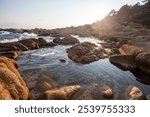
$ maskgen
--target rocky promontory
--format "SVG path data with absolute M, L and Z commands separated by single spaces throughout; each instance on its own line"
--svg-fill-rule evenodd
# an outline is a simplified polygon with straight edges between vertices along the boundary
M 131 70 L 132 71 L 136 70 L 140 70 L 140 72 L 141 72 L 149 76 L 150 76 L 150 52 L 149 50 L 145 50 L 142 48 L 141 48 L 131 45 L 126 44 L 122 46 L 119 50 L 121 54 L 121 55 L 114 56 L 110 57 L 110 62 L 127 70 Z
M 12 59 L 10 59 L 6 57 L 1 56 L 0 59 L 0 99 L 2 100 L 6 99 L 7 100 L 13 100 L 11 99 L 20 100 L 18 99 L 24 100 L 28 99 L 29 93 L 29 91 L 27 87 L 18 70 L 18 66 L 19 66 L 17 62 L 18 61 L 16 61 Z

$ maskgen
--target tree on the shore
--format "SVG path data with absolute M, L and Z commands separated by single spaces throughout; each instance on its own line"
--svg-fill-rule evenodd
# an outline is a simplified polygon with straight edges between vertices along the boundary
M 108 13 L 107 17 L 108 16 L 112 16 L 116 14 L 118 12 L 113 9 Z

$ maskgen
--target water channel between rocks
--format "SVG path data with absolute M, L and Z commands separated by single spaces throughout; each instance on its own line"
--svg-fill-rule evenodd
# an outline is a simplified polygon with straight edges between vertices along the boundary
M 149 95 L 150 93 L 150 86 L 142 83 L 138 81 L 136 77 L 129 71 L 124 71 L 111 64 L 108 59 L 102 59 L 98 61 L 90 63 L 91 64 L 80 64 L 76 63 L 69 59 L 66 52 L 66 48 L 72 47 L 70 46 L 66 46 L 58 45 L 58 46 L 47 48 L 43 48 L 35 50 L 25 52 L 24 54 L 19 57 L 19 61 L 21 69 L 21 70 L 24 74 L 34 78 L 34 79 L 38 80 L 44 75 L 51 78 L 52 79 L 56 82 L 57 82 L 57 87 L 61 86 L 72 85 L 80 85 L 84 87 L 77 95 L 74 99 L 79 99 L 79 98 L 85 91 L 91 89 L 92 91 L 92 87 L 96 84 L 99 87 L 103 87 L 108 86 L 113 89 L 114 94 L 112 99 L 127 99 L 127 94 L 129 87 L 133 86 L 137 86 L 138 87 L 143 91 L 145 95 Z M 101 88 L 93 88 L 93 92 L 95 93 L 86 94 L 88 95 L 92 95 L 93 99 L 106 99 L 101 96 L 100 92 Z M 77 36 L 73 36 L 80 40 L 80 42 L 88 41 L 94 43 L 99 44 L 103 41 L 96 40 L 95 38 L 81 38 Z M 60 62 L 60 58 L 66 61 L 65 63 Z

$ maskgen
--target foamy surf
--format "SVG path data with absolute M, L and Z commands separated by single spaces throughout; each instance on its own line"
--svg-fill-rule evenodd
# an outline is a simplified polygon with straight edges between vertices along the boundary
M 76 38 L 81 42 L 79 43 L 86 42 L 90 42 L 96 44 L 97 46 L 101 46 L 101 43 L 105 42 L 101 40 L 96 39 L 98 38 L 90 37 L 81 37 L 78 35 L 72 35 L 72 37 Z

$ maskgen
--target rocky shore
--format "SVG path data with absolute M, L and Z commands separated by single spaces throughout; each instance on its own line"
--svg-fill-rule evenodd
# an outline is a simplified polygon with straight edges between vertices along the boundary
M 57 78 L 54 80 L 52 75 L 40 74 L 40 79 L 37 79 L 36 75 L 32 76 L 29 74 L 25 75 L 19 71 L 19 63 L 17 62 L 17 58 L 26 51 L 34 50 L 42 48 L 52 48 L 58 46 L 71 46 L 65 50 L 69 58 L 76 63 L 81 64 L 89 64 L 95 61 L 99 61 L 101 59 L 108 58 L 110 62 L 119 68 L 123 70 L 131 71 L 135 76 L 138 75 L 137 80 L 145 84 L 150 85 L 150 23 L 149 13 L 150 1 L 149 1 L 143 5 L 138 5 L 131 6 L 125 5 L 118 11 L 113 10 L 102 20 L 92 24 L 76 27 L 72 27 L 57 29 L 50 30 L 42 29 L 33 29 L 29 30 L 25 29 L 0 29 L 1 30 L 17 33 L 22 33 L 26 32 L 31 33 L 35 33 L 41 36 L 45 36 L 49 35 L 55 37 L 54 41 L 48 42 L 42 38 L 37 39 L 33 38 L 20 40 L 16 42 L 0 43 L 0 100 L 12 100 L 43 99 L 61 100 L 80 99 L 84 99 L 88 100 L 93 99 L 116 99 L 116 92 L 112 87 L 112 86 L 104 82 L 103 81 L 100 86 L 98 83 L 92 83 L 87 86 L 77 84 L 73 84 L 60 86 L 58 85 Z M 145 95 L 139 86 L 132 85 L 127 87 L 125 97 L 124 95 L 125 99 L 149 99 L 149 95 Z M 87 37 L 95 37 L 104 42 L 98 45 L 88 42 L 79 43 L 81 42 L 72 36 L 70 35 L 77 35 Z M 63 64 L 67 63 L 65 59 L 61 58 L 60 57 L 59 62 Z
M 19 99 L 24 100 L 28 99 L 29 93 L 29 91 L 27 87 L 18 70 L 19 65 L 18 62 L 12 59 L 10 59 L 6 57 L 1 56 L 0 59 L 0 99 L 3 100 L 10 100 L 14 99 L 17 100 Z
M 80 89 L 80 86 L 71 86 L 59 88 L 54 88 L 54 90 L 52 90 L 52 87 L 56 87 L 57 85 L 57 83 L 48 77 L 43 76 L 43 80 L 42 77 L 38 84 L 37 82 L 35 86 L 34 85 L 34 90 L 31 90 L 34 83 L 34 82 L 35 81 L 31 82 L 31 77 L 27 77 L 29 78 L 25 80 L 26 82 L 26 84 L 21 76 L 25 76 L 21 73 L 20 74 L 18 67 L 19 67 L 19 63 L 17 61 L 18 56 L 24 52 L 27 51 L 41 48 L 46 47 L 51 47 L 55 46 L 59 44 L 71 44 L 78 43 L 80 42 L 76 39 L 70 36 L 68 36 L 63 39 L 58 39 L 63 43 L 56 42 L 56 38 L 53 42 L 47 42 L 43 39 L 42 38 L 36 39 L 29 39 L 21 40 L 17 42 L 3 43 L 0 44 L 0 77 L 0 99 L 3 100 L 10 100 L 14 99 L 16 100 L 20 99 L 24 100 L 31 99 L 71 99 L 71 98 L 75 93 L 76 91 Z M 43 94 L 42 94 L 37 91 L 36 92 L 36 87 L 38 90 L 40 86 L 41 89 L 39 90 L 43 90 Z M 29 83 L 28 81 L 29 79 Z
M 43 38 L 37 39 L 30 39 L 22 40 L 17 42 L 5 43 L 1 43 L 0 48 L 1 53 L 0 58 L 0 72 L 1 76 L 0 85 L 1 90 L 0 91 L 0 99 L 26 99 L 24 100 L 31 99 L 59 99 L 64 100 L 73 99 L 77 96 L 79 97 L 76 99 L 94 99 L 91 95 L 97 95 L 97 97 L 101 97 L 103 99 L 113 99 L 113 95 L 115 95 L 112 88 L 106 85 L 100 86 L 97 84 L 92 84 L 88 87 L 84 87 L 79 85 L 61 86 L 62 87 L 57 86 L 57 82 L 50 77 L 45 74 L 41 74 L 40 78 L 39 80 L 29 75 L 24 76 L 23 74 L 19 72 L 20 70 L 18 69 L 19 65 L 17 61 L 17 57 L 25 52 L 30 50 L 48 47 L 59 46 L 60 44 L 64 44 L 66 45 L 65 41 L 71 39 L 70 43 L 66 43 L 73 46 L 69 48 L 65 51 L 68 53 L 68 57 L 74 61 L 78 63 L 85 64 L 90 63 L 94 61 L 98 61 L 99 59 L 108 58 L 110 57 L 110 62 L 119 67 L 125 70 L 135 71 L 137 70 L 149 76 L 149 55 L 149 51 L 144 50 L 144 49 L 126 44 L 121 46 L 118 51 L 122 54 L 120 55 L 114 52 L 109 53 L 103 47 L 87 42 L 80 43 L 77 39 L 66 36 L 70 39 L 63 38 L 65 39 L 58 39 L 62 41 L 60 43 L 56 42 L 57 38 L 52 41 L 54 42 L 46 42 Z M 128 92 L 126 96 L 129 99 L 146 99 L 143 93 L 138 87 L 134 86 L 129 86 Z M 93 90 L 99 91 L 99 94 L 93 94 Z M 84 93 L 80 94 L 81 90 Z

